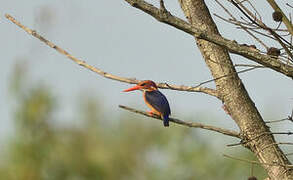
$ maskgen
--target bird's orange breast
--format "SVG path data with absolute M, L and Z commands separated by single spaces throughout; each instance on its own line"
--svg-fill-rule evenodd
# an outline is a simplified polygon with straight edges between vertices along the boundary
M 145 93 L 143 93 L 143 97 L 146 104 L 151 110 L 152 112 L 160 116 L 163 114 L 157 110 L 146 100 Z

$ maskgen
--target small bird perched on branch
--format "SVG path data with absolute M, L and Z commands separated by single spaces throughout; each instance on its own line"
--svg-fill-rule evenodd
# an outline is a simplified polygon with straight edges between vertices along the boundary
M 158 115 L 163 119 L 163 123 L 165 127 L 168 127 L 169 125 L 169 116 L 171 113 L 171 112 L 167 98 L 159 91 L 156 85 L 153 81 L 147 80 L 146 80 L 139 83 L 135 86 L 131 88 L 125 90 L 122 92 L 127 92 L 135 90 L 139 90 L 143 91 L 143 94 L 144 100 L 147 105 L 151 110 L 149 113 L 152 115 L 154 114 Z

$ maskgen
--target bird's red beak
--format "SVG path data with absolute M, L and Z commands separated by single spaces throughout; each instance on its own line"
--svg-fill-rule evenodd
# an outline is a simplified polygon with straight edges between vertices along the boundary
M 135 86 L 125 90 L 123 90 L 123 92 L 127 92 L 131 91 L 138 90 L 142 89 L 142 87 L 138 85 Z

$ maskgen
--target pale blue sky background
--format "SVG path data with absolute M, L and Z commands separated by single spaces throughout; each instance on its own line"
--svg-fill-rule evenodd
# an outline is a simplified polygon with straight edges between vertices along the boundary
M 143 102 L 140 92 L 130 93 L 122 93 L 123 90 L 131 85 L 106 79 L 95 74 L 77 65 L 31 36 L 10 22 L 4 17 L 4 13 L 9 13 L 25 25 L 35 30 L 48 39 L 68 51 L 73 55 L 84 60 L 88 63 L 113 74 L 140 79 L 149 79 L 159 82 L 164 82 L 181 85 L 194 85 L 211 78 L 210 74 L 191 36 L 159 22 L 142 12 L 130 6 L 122 0 L 28 0 L 24 1 L 18 0 L 5 1 L 0 0 L 0 29 L 1 39 L 0 43 L 1 55 L 0 78 L 0 111 L 1 115 L 0 128 L 0 139 L 3 140 L 11 131 L 11 122 L 13 107 L 8 91 L 9 79 L 14 65 L 19 61 L 24 61 L 29 69 L 31 82 L 42 82 L 52 87 L 60 99 L 58 108 L 59 112 L 56 116 L 60 119 L 72 119 L 73 104 L 76 104 L 77 96 L 90 95 L 101 99 L 113 121 L 117 121 L 114 117 L 124 111 L 118 108 L 119 104 L 129 105 L 141 109 L 147 109 Z M 293 106 L 292 80 L 271 70 L 257 70 L 240 75 L 248 91 L 264 118 L 273 119 L 280 119 L 288 116 Z M 207 123 L 229 128 L 236 128 L 235 123 L 221 110 L 221 102 L 212 97 L 198 93 L 179 92 L 167 90 L 161 90 L 169 99 L 172 111 L 172 116 L 183 119 L 190 117 L 190 121 L 202 122 L 202 119 L 210 119 Z M 221 33 L 226 37 L 242 43 L 251 44 L 255 42 L 245 34 L 231 26 L 216 19 Z M 165 0 L 166 6 L 173 14 L 184 18 L 177 1 Z M 263 10 L 262 14 L 269 24 L 273 24 L 270 20 L 272 9 L 263 2 L 257 5 Z M 207 1 L 212 13 L 224 14 L 217 4 L 213 1 Z M 238 56 L 232 55 L 233 61 L 239 63 L 249 63 L 251 62 Z M 293 126 L 287 123 L 284 131 L 292 130 Z M 156 0 L 148 1 L 157 4 Z M 143 119 L 152 123 L 158 122 Z M 42 19 L 42 14 L 48 18 Z M 212 82 L 207 86 L 213 86 Z

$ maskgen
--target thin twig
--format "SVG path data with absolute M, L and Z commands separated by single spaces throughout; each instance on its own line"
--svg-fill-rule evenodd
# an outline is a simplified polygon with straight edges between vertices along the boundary
M 232 147 L 241 145 L 245 144 L 241 141 L 238 143 L 234 143 L 225 145 L 228 147 Z
M 167 12 L 167 9 L 166 8 L 163 0 L 160 0 L 160 8 L 163 12 Z
M 285 119 L 275 120 L 265 121 L 265 123 L 268 123 L 266 124 L 271 123 L 276 123 L 284 121 L 289 120 L 288 118 L 283 118 Z
M 239 143 L 235 143 L 226 145 L 227 147 L 231 147 L 235 146 L 242 145 L 246 144 L 252 141 L 262 137 L 262 136 L 269 135 L 275 135 L 273 134 L 280 135 L 293 135 L 293 132 L 289 131 L 287 132 L 265 132 L 258 135 L 249 139 L 242 139 Z
M 174 118 L 170 118 L 169 120 L 174 123 L 189 127 L 195 128 L 199 128 L 208 130 L 220 133 L 226 135 L 238 138 L 240 138 L 240 134 L 238 132 L 231 130 L 229 130 L 213 126 L 201 124 L 201 123 L 192 122 L 188 122 Z M 161 117 L 160 117 L 156 115 L 151 115 L 147 112 L 131 108 L 123 105 L 119 105 L 120 108 L 136 113 L 141 114 L 148 117 L 153 117 L 151 118 L 157 119 L 162 121 Z
M 251 163 L 250 176 L 253 176 L 254 174 L 254 165 L 255 164 Z
M 267 49 L 269 47 L 257 37 L 251 32 L 248 30 L 252 30 L 244 26 L 238 21 L 236 19 L 231 21 L 231 20 L 226 19 L 216 14 L 214 14 L 215 16 L 224 21 L 232 24 L 237 26 L 239 27 L 235 27 L 241 29 L 245 31 L 257 41 L 263 46 Z
M 271 39 L 276 41 L 278 40 L 274 37 L 266 34 L 262 32 L 257 31 L 257 29 L 260 29 L 258 28 L 248 27 L 244 27 L 252 31 L 253 32 L 254 32 L 260 35 Z
M 258 154 L 267 148 L 271 146 L 278 145 L 293 145 L 293 143 L 289 142 L 277 142 L 279 143 L 275 143 L 269 144 L 264 147 L 261 148 L 263 149 L 261 149 L 257 152 L 255 153 Z
M 230 23 L 234 21 L 237 22 L 232 24 L 238 25 L 241 29 L 243 29 L 245 31 L 257 41 L 267 49 L 268 48 L 264 42 L 263 42 L 252 33 L 246 28 L 244 27 L 246 26 L 242 26 L 240 22 L 239 24 L 239 20 L 238 22 L 237 20 L 229 10 L 217 0 L 216 1 L 219 5 L 220 6 L 221 6 L 224 11 L 231 17 L 233 21 L 231 21 L 227 20 L 220 16 L 215 14 L 217 17 L 225 21 Z M 257 10 L 256 12 L 258 13 Z
M 293 8 L 293 6 L 288 3 L 286 3 L 286 5 L 292 8 Z
M 269 134 L 285 135 L 289 135 L 287 136 L 292 135 L 293 135 L 293 132 L 289 131 L 287 132 L 273 132 Z
M 267 67 L 259 65 L 247 64 L 235 64 L 234 67 L 250 67 L 261 68 L 265 68 Z
M 252 7 L 255 12 L 259 17 L 262 22 L 262 18 L 260 14 L 254 6 L 250 1 L 247 1 L 248 4 Z
M 6 13 L 6 18 L 24 30 L 29 34 L 35 37 L 50 47 L 54 49 L 61 54 L 65 55 L 66 56 L 74 62 L 81 66 L 94 72 L 106 78 L 114 80 L 131 84 L 136 84 L 142 81 L 138 80 L 131 78 L 127 78 L 114 75 L 106 72 L 102 70 L 88 64 L 86 62 L 79 59 L 75 57 L 60 47 L 56 45 L 37 33 L 37 32 L 23 25 L 18 21 L 11 16 L 7 14 Z M 200 87 L 172 85 L 170 84 L 166 85 L 166 83 L 157 83 L 157 87 L 164 89 L 168 89 L 180 91 L 197 92 L 201 92 L 218 98 L 218 94 L 216 90 L 210 88 L 204 87 Z
M 290 115 L 287 116 L 289 117 L 280 120 L 276 120 L 266 121 L 266 123 L 272 123 L 279 122 L 287 120 L 291 122 L 293 122 L 293 108 Z
M 198 87 L 204 84 L 208 83 L 221 79 L 225 77 L 232 76 L 234 74 L 238 74 L 246 72 L 257 69 L 258 68 L 263 68 L 263 66 L 256 66 L 242 70 L 232 73 L 224 75 L 219 77 L 204 81 L 200 83 L 196 86 L 194 87 Z
M 262 165 L 275 166 L 280 166 L 288 168 L 293 168 L 293 165 L 276 164 L 264 163 L 262 163 L 257 161 L 245 159 L 234 157 L 233 157 L 229 155 L 223 154 L 223 156 L 228 158 L 244 162 L 249 163 Z

